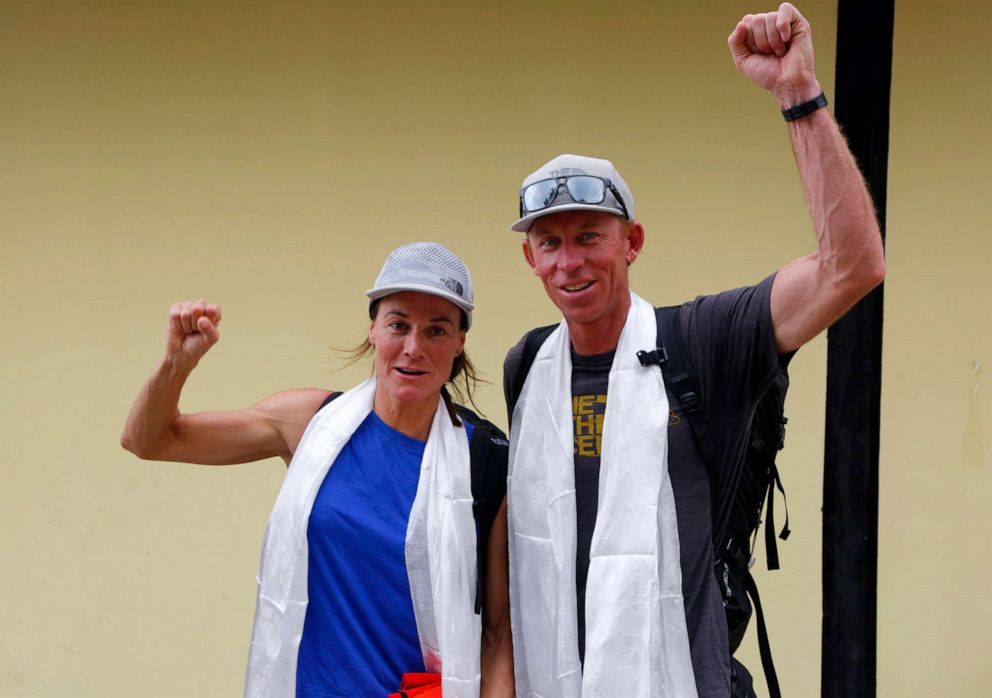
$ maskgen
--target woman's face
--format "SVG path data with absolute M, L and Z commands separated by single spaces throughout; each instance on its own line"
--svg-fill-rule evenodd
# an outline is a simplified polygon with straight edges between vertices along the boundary
M 397 401 L 415 403 L 430 398 L 436 398 L 449 378 L 455 357 L 462 353 L 466 334 L 461 328 L 461 311 L 455 304 L 437 296 L 418 292 L 398 292 L 382 298 L 379 302 L 377 313 L 369 328 L 369 340 L 374 348 L 375 371 L 379 388 L 390 398 Z

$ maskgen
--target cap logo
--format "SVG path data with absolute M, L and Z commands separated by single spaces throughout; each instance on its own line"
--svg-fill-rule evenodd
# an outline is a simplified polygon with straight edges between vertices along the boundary
M 459 297 L 463 297 L 464 293 L 462 284 L 454 278 L 446 277 L 442 277 L 441 281 L 445 287 L 458 295 Z
M 549 174 L 553 177 L 569 177 L 575 175 L 582 175 L 587 173 L 585 171 L 578 168 L 573 168 L 569 167 L 550 171 Z

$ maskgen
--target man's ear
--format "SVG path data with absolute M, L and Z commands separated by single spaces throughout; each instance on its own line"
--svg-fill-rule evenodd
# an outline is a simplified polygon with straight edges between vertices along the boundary
M 639 254 L 644 244 L 644 230 L 642 224 L 635 220 L 630 222 L 626 227 L 624 234 L 626 238 L 628 246 L 626 257 L 627 265 L 631 264 Z

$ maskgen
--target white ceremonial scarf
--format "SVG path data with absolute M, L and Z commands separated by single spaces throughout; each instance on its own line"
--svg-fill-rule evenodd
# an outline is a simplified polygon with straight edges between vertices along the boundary
M 476 568 L 475 526 L 472 510 L 468 440 L 464 428 L 454 428 L 442 399 L 435 414 L 423 457 L 417 491 L 408 523 L 405 547 L 406 563 L 419 638 L 427 671 L 441 672 L 445 698 L 478 698 L 480 675 L 481 619 L 474 612 Z M 371 378 L 323 407 L 311 420 L 294 455 L 268 523 L 262 546 L 255 619 L 246 675 L 245 697 L 258 698 L 294 698 L 298 653 L 307 607 L 308 552 L 307 525 L 311 508 L 324 477 L 342 449 L 373 408 L 376 382 Z
M 584 671 L 578 657 L 575 570 L 576 529 L 570 341 L 564 320 L 542 345 L 529 371 L 512 416 L 508 490 L 511 614 L 517 695 L 523 698 L 660 697 L 693 698 L 697 696 L 684 609 L 675 504 L 667 464 L 669 407 L 661 372 L 657 366 L 641 367 L 635 353 L 656 348 L 656 316 L 651 304 L 631 293 L 632 302 L 611 367 L 602 439 L 597 517 L 591 545 L 586 597 L 586 635 Z

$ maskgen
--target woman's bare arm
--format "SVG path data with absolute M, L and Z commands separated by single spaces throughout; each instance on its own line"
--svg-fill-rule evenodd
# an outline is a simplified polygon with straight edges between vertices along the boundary
M 288 464 L 309 421 L 330 391 L 310 388 L 289 390 L 274 394 L 243 410 L 181 414 L 178 405 L 181 391 L 190 374 L 203 356 L 219 339 L 220 307 L 201 300 L 174 304 L 170 310 L 167 325 L 166 354 L 144 385 L 129 413 L 121 439 L 122 446 L 144 459 L 176 461 L 206 464 L 227 464 L 247 462 L 274 456 L 282 457 Z

